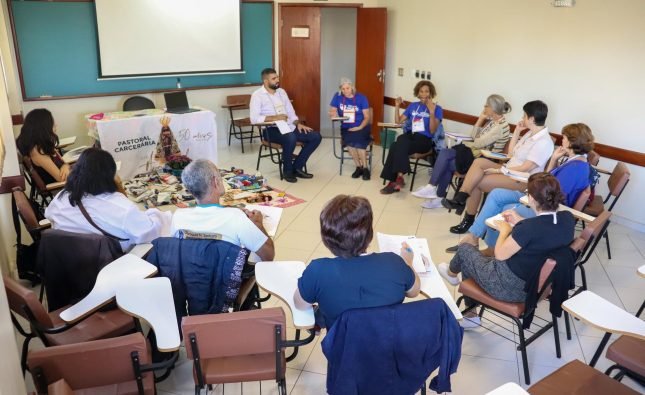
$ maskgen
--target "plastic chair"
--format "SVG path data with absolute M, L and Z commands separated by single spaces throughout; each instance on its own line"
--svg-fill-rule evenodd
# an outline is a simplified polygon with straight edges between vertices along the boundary
M 332 134 L 333 152 L 335 157 L 340 160 L 340 164 L 339 175 L 342 175 L 343 166 L 346 159 L 348 160 L 352 158 L 343 141 L 341 136 L 336 136 L 336 132 L 335 123 L 337 121 L 332 121 Z M 371 173 L 372 169 L 373 145 L 373 140 L 368 144 L 367 154 L 369 170 Z M 370 106 L 369 110 L 370 124 L 367 125 L 366 128 L 371 128 L 371 123 L 373 110 Z M 340 155 L 336 151 L 336 143 L 339 139 L 340 147 Z
M 46 347 L 78 343 L 118 336 L 135 331 L 135 323 L 133 318 L 119 310 L 111 310 L 103 312 L 97 312 L 73 323 L 65 323 L 58 315 L 69 306 L 48 313 L 33 291 L 26 288 L 7 276 L 3 276 L 4 285 L 6 289 L 8 302 L 11 313 L 12 322 L 19 333 L 25 337 L 22 347 L 21 367 L 24 373 L 27 368 L 27 362 L 28 349 L 30 340 L 38 336 Z M 31 331 L 27 332 L 18 321 L 14 313 L 20 315 L 28 321 Z
M 43 394 L 89 393 L 140 394 L 148 394 L 152 395 L 156 393 L 154 375 L 146 373 L 151 371 L 151 355 L 149 346 L 140 332 L 126 336 L 47 348 L 29 352 L 28 363 L 38 393 Z
M 260 162 L 262 158 L 270 158 L 273 163 L 278 165 L 279 170 L 280 180 L 284 178 L 283 170 L 282 151 L 282 145 L 278 143 L 271 141 L 269 133 L 268 132 L 265 136 L 262 132 L 263 128 L 266 128 L 266 126 L 255 125 L 260 128 L 261 141 L 261 145 L 258 152 L 258 158 L 256 168 L 256 170 L 259 170 Z M 300 141 L 296 142 L 296 147 L 303 147 L 305 144 Z M 295 151 L 292 156 L 296 158 L 298 155 Z M 263 151 L 268 151 L 268 153 L 263 154 Z M 307 171 L 306 164 L 304 170 Z
M 230 117 L 228 144 L 230 147 L 232 138 L 233 137 L 240 140 L 242 152 L 244 154 L 244 140 L 248 140 L 251 144 L 256 136 L 255 130 L 256 126 L 252 124 L 249 117 L 235 117 L 235 112 L 244 110 L 248 111 L 251 97 L 251 95 L 231 95 L 226 97 L 227 103 L 226 108 L 228 108 Z M 259 132 L 256 137 L 260 138 Z
M 153 101 L 143 96 L 132 96 L 125 100 L 123 104 L 123 111 L 135 111 L 149 109 L 154 109 L 155 106 Z

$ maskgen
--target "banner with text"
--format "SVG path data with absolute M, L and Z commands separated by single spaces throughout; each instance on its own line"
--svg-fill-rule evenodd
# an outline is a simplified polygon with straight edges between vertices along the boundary
M 200 111 L 184 114 L 174 114 L 152 115 L 112 120 L 98 121 L 96 125 L 102 149 L 111 153 L 115 160 L 121 162 L 121 167 L 117 174 L 124 180 L 129 180 L 137 174 L 147 172 L 155 166 L 165 163 L 165 158 L 171 155 L 178 154 L 185 155 L 192 159 L 208 159 L 217 164 L 217 133 L 214 113 L 210 111 Z

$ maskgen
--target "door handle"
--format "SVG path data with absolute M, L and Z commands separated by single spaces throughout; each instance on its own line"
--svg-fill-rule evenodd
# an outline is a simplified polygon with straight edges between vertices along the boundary
M 376 75 L 379 82 L 384 82 L 385 74 L 385 73 L 384 69 L 380 69 Z

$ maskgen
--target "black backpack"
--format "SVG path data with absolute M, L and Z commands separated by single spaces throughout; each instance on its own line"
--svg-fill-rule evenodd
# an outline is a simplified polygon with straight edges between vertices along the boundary
M 27 280 L 31 282 L 32 286 L 41 282 L 41 278 L 37 270 L 37 258 L 39 242 L 39 238 L 34 233 L 32 236 L 34 240 L 32 244 L 28 245 L 23 244 L 21 238 L 21 229 L 15 196 L 12 192 L 12 215 L 14 227 L 16 234 L 16 247 L 17 255 L 16 259 L 19 278 Z M 38 221 L 44 219 L 37 208 L 33 201 L 29 200 L 30 203 Z

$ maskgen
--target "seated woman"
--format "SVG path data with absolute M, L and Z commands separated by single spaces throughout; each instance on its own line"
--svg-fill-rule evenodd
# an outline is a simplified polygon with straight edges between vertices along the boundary
M 373 237 L 372 223 L 373 219 L 372 209 L 368 200 L 362 197 L 353 197 L 345 195 L 338 195 L 325 205 L 320 215 L 321 234 L 323 243 L 336 257 L 315 259 L 307 267 L 298 281 L 298 287 L 293 297 L 297 308 L 317 303 L 324 322 L 318 324 L 329 329 L 344 310 L 358 308 L 375 307 L 401 303 L 405 297 L 414 297 L 418 295 L 421 281 L 412 268 L 413 255 L 407 244 L 403 244 L 400 257 L 393 253 L 366 253 L 367 248 Z
M 356 165 L 356 169 L 352 175 L 352 178 L 357 178 L 362 176 L 363 180 L 370 180 L 370 172 L 367 161 L 366 149 L 371 141 L 371 135 L 369 126 L 370 120 L 370 113 L 368 100 L 364 95 L 357 93 L 351 81 L 346 78 L 342 78 L 339 87 L 340 91 L 334 95 L 330 103 L 329 114 L 330 118 L 337 117 L 348 117 L 341 123 L 341 133 L 342 143 L 348 150 L 353 160 Z
M 66 180 L 70 170 L 70 166 L 64 162 L 60 154 L 56 148 L 59 142 L 56 132 L 56 127 L 51 112 L 46 109 L 34 109 L 28 113 L 24 120 L 20 135 L 16 140 L 16 144 L 19 151 L 23 156 L 28 156 L 33 164 L 35 169 L 42 179 L 45 184 L 62 181 Z
M 493 257 L 485 256 L 472 244 L 461 244 L 450 263 L 442 263 L 438 265 L 438 271 L 450 284 L 457 285 L 460 281 L 456 275 L 461 272 L 463 280 L 471 278 L 490 295 L 495 298 L 507 302 L 524 302 L 526 298 L 525 284 L 539 269 L 551 252 L 561 247 L 569 245 L 574 237 L 575 219 L 569 211 L 556 211 L 563 197 L 558 180 L 550 173 L 537 173 L 529 176 L 528 189 L 529 203 L 537 216 L 519 221 L 514 226 L 504 221 L 497 221 L 500 234 L 495 245 Z M 471 326 L 466 321 L 464 326 Z M 468 321 L 478 321 L 474 318 Z
M 431 178 L 428 184 L 411 194 L 420 198 L 432 199 L 423 203 L 421 207 L 430 209 L 442 207 L 440 198 L 445 197 L 452 177 L 456 169 L 456 165 L 460 160 L 468 170 L 473 160 L 481 155 L 480 150 L 484 149 L 501 153 L 510 138 L 510 126 L 503 115 L 511 111 L 511 107 L 502 96 L 494 94 L 489 96 L 483 109 L 471 132 L 472 142 L 466 142 L 462 145 L 458 145 L 452 148 L 441 150 L 433 167 Z M 459 170 L 464 173 L 467 171 Z
M 546 170 L 556 177 L 565 199 L 562 203 L 569 207 L 573 207 L 581 193 L 588 187 L 593 184 L 594 173 L 587 161 L 587 154 L 593 150 L 594 144 L 594 137 L 589 127 L 582 123 L 566 125 L 562 131 L 562 146 L 557 148 L 552 155 Z M 522 191 L 498 188 L 490 193 L 477 217 L 465 236 L 459 242 L 479 246 L 479 239 L 483 237 L 488 247 L 484 253 L 491 255 L 499 233 L 485 224 L 485 220 L 502 212 L 507 222 L 514 224 L 526 218 L 535 217 L 535 211 L 520 204 L 520 198 L 526 194 Z M 447 252 L 456 252 L 457 246 L 448 248 Z
M 109 152 L 94 148 L 83 151 L 70 174 L 64 189 L 54 198 L 45 211 L 45 217 L 51 221 L 53 228 L 76 233 L 108 234 L 119 239 L 124 253 L 136 244 L 147 243 L 163 235 L 169 235 L 172 214 L 154 209 L 142 211 L 117 188 L 116 164 Z M 85 211 L 94 224 L 90 223 L 84 212 Z
M 404 131 L 390 147 L 387 158 L 380 177 L 390 182 L 380 192 L 384 194 L 391 194 L 399 191 L 404 184 L 403 175 L 410 172 L 409 155 L 416 153 L 425 153 L 434 149 L 437 154 L 445 145 L 442 121 L 443 117 L 443 108 L 432 101 L 436 96 L 436 89 L 430 81 L 424 80 L 418 82 L 414 88 L 414 95 L 419 101 L 408 105 L 402 116 L 399 112 L 402 101 L 401 97 L 397 97 L 395 107 L 395 123 L 404 123 Z
M 545 123 L 548 111 L 547 105 L 540 101 L 532 101 L 525 104 L 523 108 L 524 114 L 515 129 L 509 145 L 510 159 L 504 166 L 506 169 L 533 174 L 542 171 L 553 151 L 554 146 Z M 524 190 L 527 185 L 523 182 L 517 181 L 501 173 L 501 165 L 485 158 L 478 158 L 473 163 L 466 175 L 464 182 L 460 190 L 452 200 L 443 199 L 442 203 L 446 208 L 455 209 L 458 216 L 462 213 L 465 207 L 466 213 L 461 223 L 450 228 L 450 232 L 460 234 L 466 232 L 473 222 L 484 192 L 489 192 L 496 188 L 504 188 L 516 190 Z M 520 131 L 528 130 L 520 139 Z

